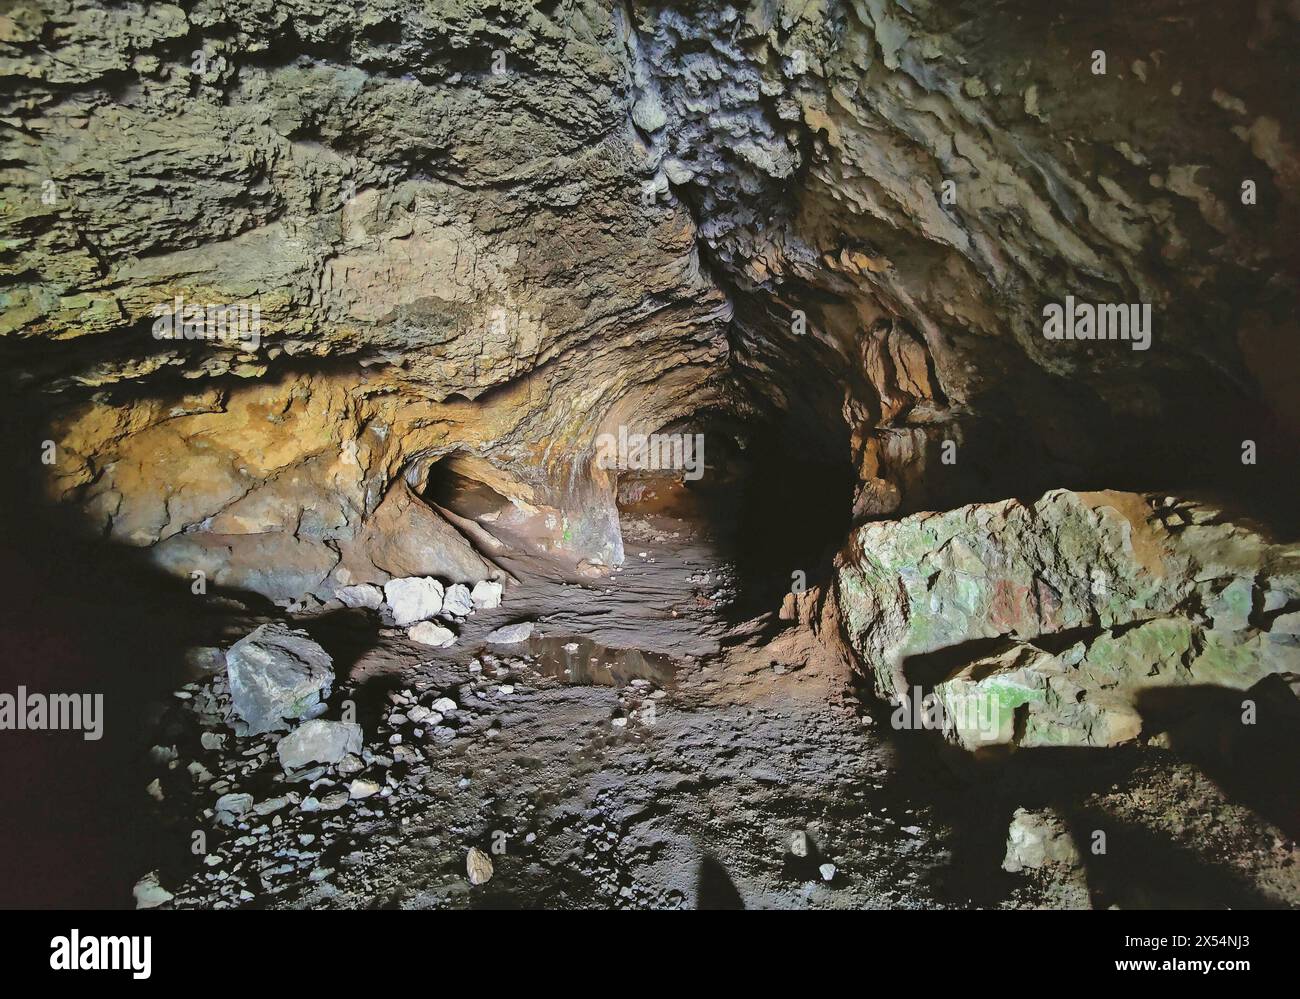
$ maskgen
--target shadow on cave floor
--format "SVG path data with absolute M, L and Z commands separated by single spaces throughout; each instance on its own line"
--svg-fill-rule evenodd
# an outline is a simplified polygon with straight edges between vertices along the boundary
M 0 489 L 0 511 L 9 527 L 0 541 L 0 693 L 103 695 L 102 737 L 92 741 L 73 731 L 5 731 L 0 734 L 0 854 L 6 858 L 0 905 L 15 907 L 131 907 L 133 883 L 161 858 L 189 851 L 189 830 L 164 831 L 153 819 L 145 788 L 153 774 L 141 734 L 153 730 L 160 708 L 187 679 L 185 652 L 195 646 L 228 644 L 245 633 L 214 586 L 202 597 L 191 592 L 191 581 L 169 576 L 144 563 L 138 550 L 88 535 L 80 513 L 45 501 L 42 478 L 60 471 L 40 461 L 43 434 L 27 419 L 10 415 L 5 421 L 3 442 L 14 462 Z M 228 593 L 248 608 L 274 610 L 260 598 L 249 594 Z
M 1253 883 L 1246 858 L 1256 853 L 1289 852 L 1293 844 L 1277 840 L 1261 820 L 1272 823 L 1293 841 L 1297 832 L 1296 788 L 1300 786 L 1300 733 L 1294 697 L 1269 688 L 1284 681 L 1273 676 L 1248 693 L 1216 687 L 1165 688 L 1138 702 L 1148 731 L 1168 731 L 1169 752 L 1138 745 L 1113 748 L 1002 748 L 971 754 L 947 744 L 937 731 L 900 730 L 889 723 L 892 709 L 882 706 L 872 712 L 894 753 L 892 781 L 915 807 L 926 810 L 949 829 L 950 861 L 931 876 L 936 897 L 948 905 L 1002 906 L 1027 886 L 1024 877 L 1002 871 L 1012 817 L 1019 807 L 1035 812 L 1051 809 L 1061 818 L 1081 858 L 1083 896 L 1093 908 L 1283 908 L 1288 904 Z M 1240 724 L 1243 697 L 1258 703 L 1256 724 Z
M 704 910 L 743 910 L 745 906 L 742 897 L 721 863 L 711 854 L 705 853 L 700 862 L 696 890 L 697 908 Z

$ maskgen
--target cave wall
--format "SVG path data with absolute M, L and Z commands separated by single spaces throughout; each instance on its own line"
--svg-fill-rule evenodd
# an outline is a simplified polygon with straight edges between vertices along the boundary
M 109 538 L 136 546 L 158 545 L 163 563 L 179 564 L 174 551 L 228 550 L 232 536 L 256 536 L 254 558 L 282 559 L 302 567 L 285 585 L 311 579 L 320 587 L 338 552 L 399 476 L 417 485 L 431 461 L 452 450 L 485 459 L 519 502 L 561 511 L 573 547 L 611 563 L 622 557 L 609 482 L 593 483 L 584 463 L 604 422 L 664 423 L 715 397 L 726 354 L 727 299 L 700 270 L 692 218 L 678 202 L 640 197 L 646 157 L 627 112 L 626 24 L 600 4 L 566 5 L 563 15 L 529 4 L 199 5 L 20 4 L 4 21 L 8 164 L 4 177 L 16 196 L 7 218 L 5 341 L 13 350 L 12 375 L 51 412 L 59 452 L 51 492 L 80 504 Z M 156 308 L 187 303 L 257 303 L 261 341 L 225 344 L 155 338 Z
M 853 428 L 861 515 L 878 515 L 1066 484 L 1146 483 L 1237 471 L 1242 438 L 1275 440 L 1278 463 L 1295 453 L 1297 375 L 1295 229 L 1298 196 L 1293 61 L 1297 11 L 1278 3 L 943 3 L 871 1 L 854 3 L 637 6 L 643 61 L 664 122 L 656 143 L 666 177 L 694 208 L 708 255 L 737 302 L 734 364 L 747 378 L 755 408 L 823 407 L 800 382 L 826 380 L 842 389 L 843 415 Z M 1151 304 L 1154 326 L 1150 346 L 1044 339 L 1042 308 L 1069 295 L 1086 302 Z M 940 458 L 944 440 L 962 454 L 950 468 Z M 1243 182 L 1255 185 L 1254 204 L 1243 204 Z M 796 309 L 806 318 L 807 333 L 793 329 Z
M 1162 0 L 1145 6 L 880 0 L 758 3 L 446 2 L 116 4 L 45 0 L 14 3 L 0 19 L 4 120 L 3 345 L 10 406 L 39 412 L 58 453 L 47 486 L 113 541 L 148 549 L 172 571 L 202 563 L 232 584 L 287 599 L 298 591 L 329 595 L 364 524 L 403 481 L 416 488 L 439 456 L 465 455 L 516 502 L 559 518 L 557 546 L 606 565 L 622 559 L 611 477 L 592 464 L 595 437 L 622 424 L 649 431 L 710 408 L 798 426 L 803 440 L 838 449 L 847 425 L 860 519 L 1070 485 L 1146 485 L 1240 470 L 1241 439 L 1258 439 L 1274 468 L 1290 454 L 1297 421 L 1294 237 L 1299 179 L 1293 106 L 1295 6 Z M 1155 318 L 1151 346 L 1044 340 L 1041 308 L 1070 294 L 1089 302 L 1150 303 Z M 258 304 L 257 344 L 157 339 L 153 324 L 180 296 L 186 303 Z M 1241 203 L 1243 180 L 1256 184 L 1256 204 Z

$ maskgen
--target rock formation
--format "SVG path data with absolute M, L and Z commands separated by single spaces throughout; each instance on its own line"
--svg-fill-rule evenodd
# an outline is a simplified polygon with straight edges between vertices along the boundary
M 879 699 L 904 702 L 919 689 L 962 748 L 1110 747 L 1169 736 L 1150 699 L 1171 686 L 1247 690 L 1300 671 L 1300 551 L 1293 543 L 1300 381 L 1296 232 L 1300 219 L 1300 130 L 1295 100 L 1296 4 L 1164 0 L 1147 6 L 967 0 L 677 0 L 362 0 L 351 2 L 13 0 L 0 15 L 0 260 L 6 441 L 24 482 L 106 549 L 244 607 L 371 612 L 427 650 L 455 649 L 463 620 L 504 607 L 484 641 L 513 649 L 549 636 L 511 609 L 509 555 L 525 548 L 594 590 L 643 557 L 627 546 L 619 503 L 652 487 L 600 460 L 603 435 L 706 430 L 706 470 L 736 456 L 780 470 L 807 459 L 841 468 L 850 484 L 832 573 L 793 593 L 780 617 L 839 651 Z M 323 711 L 334 675 L 328 652 L 283 624 L 264 624 L 225 654 L 235 711 L 253 735 Z M 317 723 L 280 752 L 296 764 L 359 752 L 353 734 Z M 502 501 L 487 517 L 466 517 L 437 494 L 449 481 Z M 283 665 L 270 693 L 248 694 L 249 667 Z M 475 847 L 465 861 L 474 886 L 493 877 L 493 862 Z M 778 590 L 820 559 L 779 568 Z M 141 892 L 151 906 L 166 894 L 155 879 Z M 770 522 L 748 549 L 787 529 Z
M 631 6 L 372 2 L 359 7 L 111 5 L 62 0 L 16 6 L 3 20 L 7 165 L 5 332 L 14 387 L 47 411 L 58 455 L 47 484 L 114 541 L 150 548 L 159 564 L 285 600 L 363 581 L 346 552 L 387 531 L 438 459 L 453 455 L 510 498 L 556 514 L 557 545 L 613 565 L 622 558 L 610 477 L 591 465 L 595 436 L 619 424 L 650 431 L 715 406 L 786 419 L 828 447 L 846 421 L 863 515 L 1122 476 L 1138 461 L 1148 481 L 1193 457 L 1209 471 L 1234 462 L 1240 442 L 1295 428 L 1293 240 L 1297 177 L 1284 80 L 1292 19 L 1183 2 L 1180 17 L 1089 19 L 1086 3 L 1043 13 L 1024 3 L 978 18 L 965 5 L 873 3 Z M 1152 345 L 1045 341 L 1040 309 L 1067 296 L 1152 305 Z M 216 338 L 192 309 L 256 305 L 257 333 Z M 1255 68 L 1248 82 L 1218 78 L 1195 46 L 1212 34 Z M 962 457 L 941 465 L 946 440 Z

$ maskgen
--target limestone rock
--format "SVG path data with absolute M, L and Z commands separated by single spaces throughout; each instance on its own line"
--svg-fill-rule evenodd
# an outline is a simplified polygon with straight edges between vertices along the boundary
M 384 594 L 382 589 L 374 584 L 364 583 L 355 585 L 341 587 L 335 591 L 335 595 L 346 607 L 379 610 L 384 600 Z
M 447 587 L 444 597 L 443 606 L 443 612 L 458 618 L 464 618 L 473 613 L 474 608 L 469 587 L 458 583 Z
M 492 609 L 500 606 L 503 590 L 503 585 L 496 581 L 485 580 L 475 584 L 471 593 L 471 599 L 474 607 L 481 610 Z
M 440 582 L 430 577 L 412 577 L 390 580 L 384 587 L 385 600 L 392 612 L 394 623 L 401 628 L 436 616 L 442 608 L 444 591 Z
M 411 640 L 423 645 L 438 648 L 449 647 L 455 643 L 456 634 L 449 629 L 430 621 L 421 621 L 409 628 L 407 634 Z
M 374 781 L 360 778 L 356 778 L 348 785 L 347 796 L 353 799 L 364 799 L 379 793 L 380 789 L 380 785 Z
M 489 856 L 477 847 L 470 847 L 466 859 L 467 876 L 470 884 L 475 886 L 485 884 L 490 880 L 494 872 L 494 866 Z
M 349 754 L 360 753 L 363 739 L 361 727 L 355 724 L 321 719 L 314 719 L 305 722 L 292 732 L 278 741 L 276 749 L 281 765 L 286 771 L 302 769 L 312 763 L 337 764 Z
M 1026 870 L 1036 870 L 1050 866 L 1073 868 L 1079 866 L 1081 861 L 1079 850 L 1059 816 L 1049 809 L 1038 813 L 1017 807 L 1009 827 L 1006 851 L 1002 866 L 1004 870 L 1014 873 Z
M 232 825 L 252 809 L 254 802 L 251 794 L 243 793 L 228 793 L 218 798 L 214 806 L 214 811 L 218 822 L 227 825 Z
M 484 640 L 490 644 L 516 644 L 526 641 L 531 637 L 534 627 L 533 622 L 522 622 L 501 627 L 490 632 Z
M 288 727 L 288 719 L 312 719 L 324 710 L 324 701 L 329 695 L 334 678 L 332 658 L 304 632 L 290 629 L 278 622 L 260 626 L 226 651 L 227 669 L 233 710 L 250 735 Z
M 172 900 L 174 896 L 161 886 L 157 870 L 144 875 L 135 885 L 133 891 L 137 909 L 146 909 L 155 908 Z

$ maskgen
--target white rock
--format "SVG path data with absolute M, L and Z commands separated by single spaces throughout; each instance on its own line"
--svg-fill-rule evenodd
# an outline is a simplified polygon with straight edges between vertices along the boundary
M 443 612 L 458 617 L 466 617 L 473 613 L 475 607 L 469 587 L 464 584 L 454 584 L 446 589 L 443 601 Z
M 277 743 L 277 752 L 282 768 L 287 771 L 301 769 L 313 763 L 337 764 L 350 754 L 360 753 L 363 741 L 363 734 L 360 726 L 353 723 L 316 719 L 305 723 Z
M 532 622 L 524 622 L 510 625 L 494 630 L 487 635 L 485 641 L 491 644 L 516 644 L 526 641 L 531 637 L 534 626 Z
M 145 909 L 157 907 L 171 900 L 174 896 L 160 885 L 157 870 L 143 876 L 134 886 L 133 891 L 137 909 Z
M 490 880 L 494 872 L 494 868 L 489 856 L 477 847 L 471 847 L 467 854 L 466 866 L 468 879 L 472 885 L 481 885 Z
M 384 587 L 385 600 L 392 612 L 395 624 L 401 628 L 434 617 L 442 608 L 444 590 L 441 583 L 431 577 L 408 577 L 389 581 Z
M 252 809 L 254 801 L 252 794 L 242 793 L 229 793 L 219 797 L 214 806 L 217 822 L 226 825 L 233 825 L 240 818 Z
M 455 643 L 456 634 L 447 628 L 429 621 L 422 621 L 409 628 L 407 635 L 413 641 L 428 646 L 438 648 L 448 647 Z
M 449 697 L 440 697 L 432 703 L 432 711 L 447 714 L 445 713 L 456 711 L 458 707 L 457 703 Z
M 503 592 L 503 586 L 500 582 L 484 580 L 475 584 L 471 594 L 472 603 L 479 609 L 493 609 L 500 605 Z
M 820 866 L 819 870 L 823 880 L 828 882 L 834 879 L 837 872 L 837 867 L 833 864 L 827 863 Z
M 1068 868 L 1078 868 L 1081 863 L 1079 852 L 1064 820 L 1054 809 L 1047 809 L 1037 812 L 1018 807 L 1013 814 L 1008 833 L 1006 852 L 1002 865 L 1003 870 L 1013 873 L 1056 865 Z
M 370 583 L 362 583 L 357 585 L 341 587 L 335 591 L 335 595 L 347 608 L 360 608 L 378 610 L 384 600 L 384 592 L 377 586 Z
M 353 780 L 350 784 L 348 790 L 348 795 L 354 799 L 362 799 L 367 798 L 379 792 L 380 787 L 376 782 L 359 778 Z

